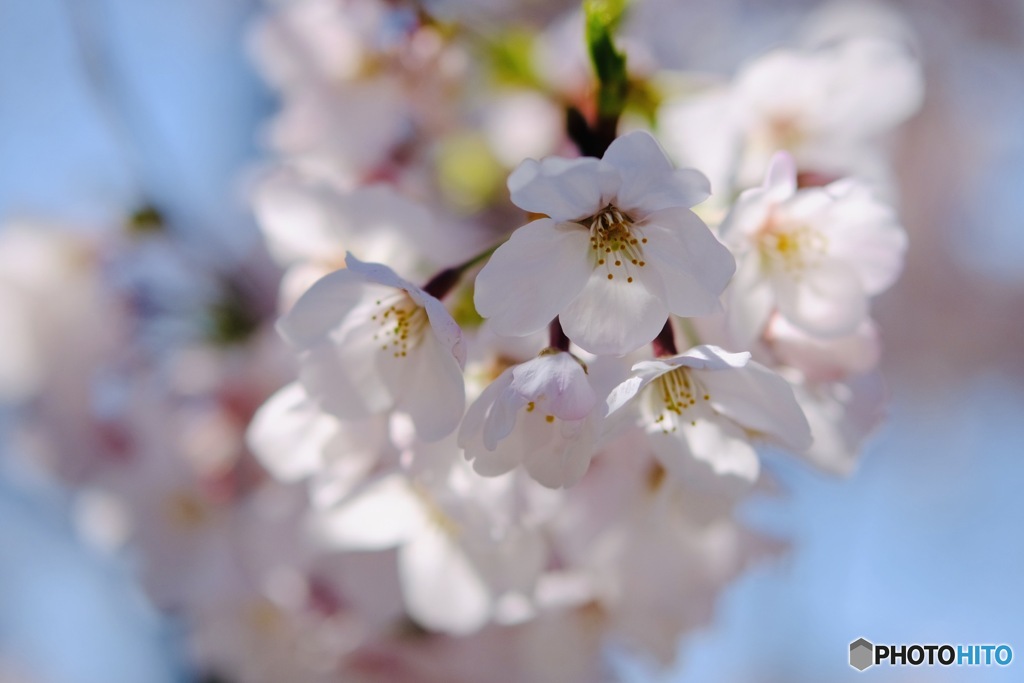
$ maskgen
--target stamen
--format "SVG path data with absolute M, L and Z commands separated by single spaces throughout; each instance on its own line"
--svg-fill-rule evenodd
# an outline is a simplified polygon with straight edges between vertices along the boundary
M 647 244 L 647 238 L 637 234 L 638 230 L 631 217 L 609 203 L 601 212 L 579 223 L 590 231 L 590 245 L 595 257 L 596 267 L 605 267 L 608 281 L 616 279 L 608 262 L 613 262 L 613 267 L 626 269 L 626 283 L 632 283 L 635 279 L 630 266 L 641 268 L 645 266 L 641 244 Z M 606 257 L 614 254 L 614 258 Z
M 425 310 L 418 306 L 406 293 L 402 292 L 393 297 L 377 301 L 377 305 L 381 307 L 377 314 L 371 315 L 370 320 L 378 323 L 379 327 L 372 338 L 381 342 L 380 349 L 385 352 L 390 352 L 393 358 L 406 358 L 409 351 L 418 346 L 429 323 Z
M 657 378 L 652 388 L 655 392 L 652 397 L 654 412 L 657 416 L 654 420 L 666 434 L 676 431 L 679 419 L 686 417 L 693 425 L 705 409 L 698 409 L 696 414 L 687 414 L 688 410 L 696 406 L 698 395 L 705 401 L 710 401 L 710 395 L 685 368 L 677 368 Z

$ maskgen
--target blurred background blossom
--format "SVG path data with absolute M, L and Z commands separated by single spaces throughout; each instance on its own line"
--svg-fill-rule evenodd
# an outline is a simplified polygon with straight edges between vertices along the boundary
M 200 539 L 147 552 L 107 553 L 140 526 L 166 517 L 126 519 L 102 497 L 75 497 L 66 485 L 90 480 L 99 462 L 140 439 L 177 444 L 199 464 L 185 472 L 159 467 L 141 481 L 102 480 L 104 491 L 173 502 L 180 524 L 208 518 L 243 535 L 240 521 L 175 494 L 196 471 L 226 500 L 253 485 L 248 473 L 224 466 L 241 452 L 240 432 L 262 400 L 295 372 L 261 322 L 273 318 L 277 274 L 248 208 L 270 149 L 286 149 L 322 177 L 344 183 L 360 169 L 330 167 L 308 143 L 323 113 L 322 102 L 290 110 L 297 121 L 277 116 L 288 89 L 271 90 L 255 69 L 286 82 L 288 65 L 273 60 L 273 28 L 260 20 L 273 5 L 241 0 L 132 3 L 125 0 L 0 0 L 0 297 L 0 396 L 8 401 L 39 393 L 37 409 L 54 426 L 45 448 L 23 432 L 17 407 L 4 410 L 0 493 L 0 681 L 51 683 L 194 681 L 180 625 L 149 603 L 174 613 L 177 582 L 190 580 L 190 559 L 217 564 L 217 544 Z M 921 110 L 901 128 L 894 154 L 901 215 L 911 242 L 902 279 L 878 300 L 875 311 L 884 344 L 882 364 L 891 395 L 890 414 L 849 478 L 831 478 L 782 457 L 769 459 L 774 484 L 740 510 L 746 523 L 784 541 L 790 549 L 748 571 L 725 591 L 709 626 L 682 641 L 678 658 L 666 671 L 622 651 L 609 655 L 623 679 L 641 681 L 780 681 L 857 680 L 845 661 L 848 643 L 861 635 L 875 642 L 1007 642 L 1024 652 L 1024 543 L 1019 532 L 1024 506 L 1014 487 L 1022 480 L 1024 289 L 1024 5 L 1012 1 L 848 3 L 638 0 L 622 38 L 631 60 L 706 73 L 709 83 L 731 74 L 751 56 L 782 44 L 817 44 L 865 30 L 913 42 L 924 67 L 925 91 Z M 400 106 L 443 112 L 426 121 L 452 157 L 477 164 L 469 175 L 441 164 L 440 181 L 458 219 L 473 212 L 516 159 L 481 154 L 481 139 L 450 126 L 458 116 L 476 120 L 492 142 L 515 137 L 536 157 L 555 150 L 561 121 L 540 101 L 509 91 L 507 105 L 548 124 L 523 132 L 501 107 L 451 112 L 433 100 L 460 83 L 461 67 L 426 44 L 418 47 L 426 83 L 375 83 L 358 101 L 388 105 L 345 113 L 356 123 L 332 141 L 353 160 L 385 143 L 370 133 L 401 135 Z M 550 17 L 563 7 L 557 3 L 473 3 L 452 1 L 424 3 L 438 17 L 458 17 L 483 30 L 525 16 Z M 571 94 L 588 75 L 585 54 L 546 67 L 549 88 Z M 961 671 L 937 669 L 875 671 L 884 680 L 955 681 Z M 1012 668 L 972 670 L 972 680 L 1014 680 Z M 204 622 L 213 638 L 243 637 L 236 625 Z M 284 525 L 290 502 L 268 501 L 261 509 Z M 127 413 L 164 415 L 160 425 L 114 419 Z M 98 376 L 84 370 L 112 354 L 118 361 Z M 347 74 L 344 55 L 330 54 L 330 68 Z M 6 293 L 30 294 L 31 311 Z M 268 341 L 232 346 L 239 334 Z M 26 337 L 19 322 L 28 316 L 37 327 Z M 404 177 L 407 187 L 425 188 L 424 178 Z M 291 548 L 259 548 L 261 559 Z M 224 590 L 214 575 L 211 596 Z

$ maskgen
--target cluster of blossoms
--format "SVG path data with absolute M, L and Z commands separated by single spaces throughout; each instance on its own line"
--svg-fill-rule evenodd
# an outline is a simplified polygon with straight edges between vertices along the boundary
M 604 22 L 591 4 L 586 19 L 601 92 L 613 86 L 592 28 L 621 31 L 619 101 L 597 105 L 578 7 L 553 19 L 559 4 L 430 2 L 419 13 L 385 0 L 300 0 L 274 5 L 253 32 L 252 49 L 283 102 L 266 135 L 275 160 L 252 190 L 252 203 L 270 253 L 283 270 L 275 332 L 266 324 L 232 347 L 186 344 L 116 359 L 119 344 L 142 349 L 145 335 L 120 308 L 131 341 L 107 342 L 90 367 L 117 367 L 100 392 L 90 376 L 88 393 L 105 412 L 65 431 L 104 429 L 99 461 L 70 481 L 83 489 L 86 527 L 109 531 L 115 518 L 132 520 L 148 591 L 187 622 L 198 667 L 230 683 L 281 681 L 591 681 L 609 677 L 602 648 L 616 643 L 665 663 L 673 658 L 681 634 L 708 622 L 718 592 L 772 544 L 740 525 L 733 512 L 760 476 L 762 448 L 778 447 L 832 472 L 848 472 L 883 411 L 878 337 L 869 303 L 898 277 L 907 240 L 894 210 L 885 136 L 917 109 L 921 87 L 920 69 L 905 45 L 861 35 L 756 57 L 732 79 L 697 90 L 669 87 L 642 24 Z

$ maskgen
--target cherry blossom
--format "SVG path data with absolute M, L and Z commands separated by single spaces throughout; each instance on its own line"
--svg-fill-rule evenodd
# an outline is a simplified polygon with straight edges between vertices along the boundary
M 634 376 L 618 386 L 607 400 L 609 414 L 618 411 L 635 398 L 640 400 L 641 421 L 654 451 L 669 472 L 685 480 L 695 470 L 694 463 L 702 463 L 720 475 L 752 481 L 758 477 L 759 462 L 751 440 L 767 440 L 797 451 L 807 450 L 812 441 L 807 420 L 794 397 L 792 389 L 784 379 L 758 363 L 751 361 L 749 353 L 729 353 L 715 346 L 702 345 L 676 356 L 640 362 L 633 366 Z
M 599 429 L 594 409 L 599 400 L 588 380 L 584 365 L 569 353 L 553 351 L 506 370 L 469 407 L 459 433 L 459 442 L 478 473 L 487 476 L 503 474 L 521 463 L 532 477 L 545 486 L 555 488 L 573 485 L 583 476 L 594 453 Z
M 325 276 L 304 294 L 278 324 L 279 331 L 300 354 L 301 380 L 312 398 L 327 411 L 346 420 L 398 410 L 409 413 L 422 437 L 441 438 L 455 429 L 465 408 L 465 392 L 462 371 L 466 356 L 461 331 L 441 302 L 380 264 L 366 264 L 349 254 L 346 259 L 347 268 Z
M 558 316 L 567 336 L 580 347 L 595 354 L 626 354 L 653 340 L 671 313 L 684 316 L 707 314 L 719 309 L 718 297 L 734 272 L 734 259 L 689 208 L 707 197 L 710 191 L 706 178 L 694 169 L 674 169 L 657 142 L 646 132 L 633 132 L 615 140 L 602 158 L 525 160 L 511 175 L 508 182 L 513 202 L 525 210 L 546 215 L 520 228 L 498 249 L 476 279 L 475 307 L 502 335 L 521 336 L 536 332 Z
M 797 189 L 796 170 L 792 157 L 781 152 L 774 157 L 763 185 L 743 192 L 721 227 L 722 238 L 737 253 L 738 272 L 726 296 L 730 328 L 739 347 L 747 347 L 762 331 L 774 309 L 791 324 L 813 335 L 829 337 L 852 334 L 866 318 L 869 298 L 887 289 L 899 274 L 907 238 L 892 209 L 875 198 L 867 187 L 852 180 L 837 181 L 823 188 Z

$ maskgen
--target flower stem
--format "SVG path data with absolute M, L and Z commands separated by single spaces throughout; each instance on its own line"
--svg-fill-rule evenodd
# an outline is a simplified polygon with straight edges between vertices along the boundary
M 618 125 L 618 116 L 600 116 L 592 127 L 580 110 L 575 107 L 569 107 L 566 112 L 566 127 L 567 135 L 578 148 L 582 156 L 601 158 L 615 138 Z
M 656 338 L 652 341 L 652 345 L 655 357 L 675 356 L 678 352 L 674 337 L 674 333 L 670 319 L 666 321 L 663 328 Z
M 549 326 L 549 343 L 550 347 L 563 351 L 568 351 L 570 342 L 569 338 L 565 334 L 557 317 L 552 320 Z
M 495 245 L 459 265 L 444 269 L 432 277 L 423 287 L 423 291 L 440 300 L 454 289 L 465 272 L 489 258 L 500 245 Z

